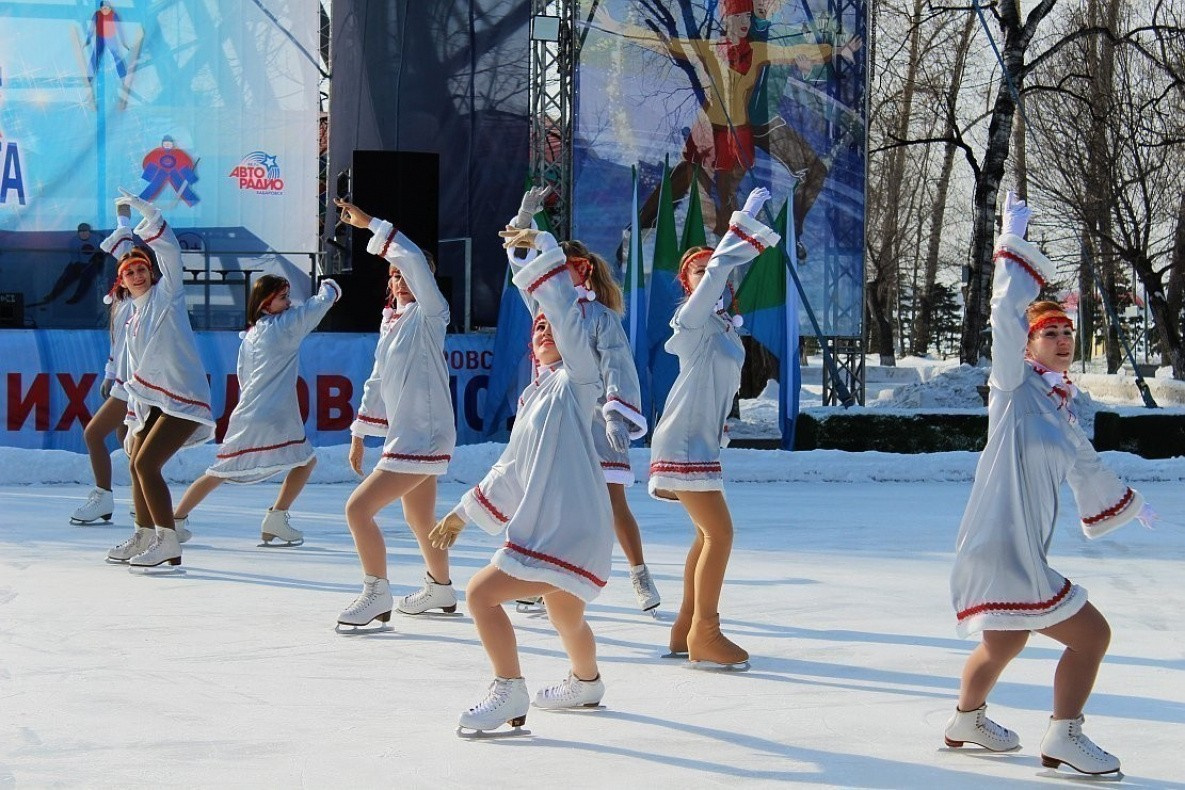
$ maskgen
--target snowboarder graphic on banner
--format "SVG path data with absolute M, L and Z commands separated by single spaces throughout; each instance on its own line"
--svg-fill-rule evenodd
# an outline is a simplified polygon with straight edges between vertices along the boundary
M 109 51 L 115 63 L 117 74 L 121 80 L 126 79 L 128 72 L 128 61 L 130 50 L 119 28 L 120 19 L 108 0 L 102 0 L 92 18 L 93 26 L 87 30 L 86 46 L 94 43 L 91 56 L 89 77 L 92 81 L 99 70 L 102 57 L 105 50 Z
M 186 152 L 176 146 L 172 137 L 165 134 L 159 147 L 152 150 L 145 156 L 142 164 L 144 171 L 141 178 L 148 183 L 139 196 L 143 200 L 154 201 L 161 193 L 166 185 L 172 186 L 180 198 L 189 206 L 195 205 L 200 199 L 191 187 L 198 179 L 195 171 L 196 163 Z

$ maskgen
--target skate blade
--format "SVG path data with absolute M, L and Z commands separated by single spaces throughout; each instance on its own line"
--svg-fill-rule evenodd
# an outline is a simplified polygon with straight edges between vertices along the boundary
M 675 651 L 662 654 L 661 658 L 668 659 L 680 659 L 686 661 L 689 655 L 687 651 L 679 652 Z
M 727 664 L 703 660 L 689 660 L 684 666 L 687 668 L 699 671 L 723 673 L 737 673 L 749 670 L 751 666 L 749 660 L 731 664 Z
M 385 622 L 381 622 L 376 628 L 370 624 L 359 626 L 340 623 L 336 624 L 334 629 L 337 634 L 347 636 L 362 636 L 387 632 L 393 632 L 394 628 Z
M 294 542 L 289 541 L 273 543 L 266 541 L 257 544 L 257 547 L 268 548 L 291 548 L 300 546 L 304 544 L 303 538 Z
M 105 561 L 107 564 L 116 565 L 128 566 L 130 560 L 120 560 L 112 558 L 108 556 L 109 557 L 105 557 Z
M 1120 782 L 1125 778 L 1122 771 L 1100 774 L 1081 773 L 1067 764 L 1068 771 L 1059 770 L 1054 768 L 1047 768 L 1036 773 L 1038 777 L 1090 783 L 1095 782 Z
M 1005 755 L 1021 751 L 1023 747 L 1019 744 L 1009 749 L 994 749 L 969 741 L 964 741 L 959 745 L 955 745 L 947 740 L 944 746 L 939 747 L 939 751 L 953 752 L 963 752 L 968 754 L 977 756 L 997 754 Z
M 498 739 L 533 735 L 530 729 L 525 729 L 521 726 L 516 726 L 508 730 L 476 730 L 458 725 L 456 729 L 456 735 L 462 739 L 473 740 Z
M 606 705 L 599 703 L 588 704 L 569 707 L 560 707 L 552 708 L 542 707 L 533 702 L 532 705 L 537 710 L 549 713 L 574 714 L 592 713 L 597 711 L 606 710 Z
M 435 609 L 433 610 L 427 610 L 420 612 L 408 612 L 397 608 L 396 611 L 400 614 L 407 617 L 415 617 L 433 619 L 441 618 L 448 619 L 462 618 L 464 613 L 454 610 L 453 612 Z
M 111 516 L 109 515 L 105 518 L 99 518 L 88 520 L 82 520 L 74 517 L 70 517 L 69 524 L 76 526 L 105 525 L 111 525 L 112 523 Z

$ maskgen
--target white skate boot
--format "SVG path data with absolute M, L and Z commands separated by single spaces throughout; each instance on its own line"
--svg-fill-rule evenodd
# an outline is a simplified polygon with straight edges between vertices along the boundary
M 179 543 L 186 543 L 192 538 L 192 532 L 188 529 L 189 517 L 179 519 L 175 518 L 175 532 Z
M 646 565 L 632 566 L 629 571 L 630 579 L 640 608 L 645 612 L 651 612 L 659 606 L 661 602 L 660 596 L 653 582 L 649 571 Z
M 540 613 L 544 611 L 544 602 L 542 596 L 533 597 L 515 600 L 517 613 Z
M 129 565 L 142 568 L 155 567 L 167 563 L 172 566 L 177 566 L 181 564 L 181 552 L 179 539 L 175 530 L 157 526 L 154 538 L 147 549 L 141 553 L 131 558 Z
M 108 551 L 107 560 L 111 562 L 126 563 L 131 559 L 147 550 L 155 537 L 155 531 L 148 527 L 136 527 L 131 537 Z
M 261 525 L 261 533 L 262 543 L 258 546 L 265 547 L 293 547 L 302 545 L 304 541 L 302 532 L 290 526 L 288 510 L 274 510 L 269 507 Z M 271 544 L 272 540 L 285 541 L 282 543 Z
M 1041 744 L 1041 759 L 1044 767 L 1057 769 L 1063 762 L 1080 773 L 1093 775 L 1118 773 L 1120 769 L 1120 760 L 1097 746 L 1081 731 L 1084 717 L 1080 715 L 1074 719 L 1051 719 Z
M 945 731 L 945 741 L 948 746 L 954 748 L 962 747 L 966 743 L 974 744 L 994 752 L 1012 751 L 1020 747 L 1019 736 L 1015 733 L 986 717 L 986 703 L 971 711 L 962 711 L 957 708 L 947 725 Z
M 441 609 L 444 613 L 451 614 L 456 612 L 457 601 L 454 589 L 451 583 L 445 584 L 437 583 L 427 572 L 424 577 L 425 585 L 421 590 L 403 597 L 398 607 L 400 613 L 411 615 L 416 615 L 425 613 L 432 609 Z
M 581 680 L 570 672 L 565 680 L 552 686 L 541 689 L 537 692 L 534 703 L 536 707 L 551 710 L 583 707 L 590 708 L 600 707 L 599 703 L 603 697 L 605 688 L 599 674 L 596 678 L 590 681 Z
M 529 734 L 529 731 L 520 729 L 526 720 L 526 714 L 531 704 L 524 678 L 511 679 L 496 677 L 489 687 L 486 697 L 460 716 L 457 732 L 460 737 L 494 737 L 512 735 Z M 505 723 L 510 724 L 513 730 L 500 733 L 489 733 Z
M 72 525 L 89 525 L 100 521 L 109 523 L 114 509 L 114 501 L 112 491 L 95 486 L 88 495 L 87 501 L 76 510 L 69 520 Z
M 343 631 L 340 626 L 353 626 L 355 631 L 360 626 L 365 626 L 377 619 L 381 623 L 387 623 L 390 619 L 393 602 L 388 580 L 368 575 L 364 579 L 364 588 L 357 598 L 339 615 L 337 631 L 341 633 L 352 633 L 348 631 Z

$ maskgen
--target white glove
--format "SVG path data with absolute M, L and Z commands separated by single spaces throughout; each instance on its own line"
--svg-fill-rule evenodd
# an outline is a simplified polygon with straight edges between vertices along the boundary
M 159 209 L 152 204 L 144 200 L 123 187 L 119 187 L 122 197 L 115 199 L 116 206 L 125 205 L 139 212 L 143 217 L 147 218 L 159 213 Z
M 745 201 L 742 212 L 755 219 L 766 201 L 770 199 L 771 195 L 768 189 L 761 187 L 757 187 L 750 192 Z
M 630 442 L 629 433 L 629 427 L 625 418 L 617 412 L 611 412 L 606 418 L 606 437 L 611 448 L 616 452 L 628 452 Z
M 517 228 L 522 229 L 531 228 L 534 216 L 542 209 L 546 197 L 551 193 L 552 189 L 550 185 L 533 186 L 524 194 L 516 217 L 512 224 Z
M 320 293 L 323 295 L 327 295 L 327 288 L 332 291 L 333 299 L 336 302 L 342 294 L 341 288 L 335 280 L 328 278 L 322 280 L 320 288 Z
M 1147 529 L 1154 529 L 1154 524 L 1161 519 L 1154 509 L 1147 503 L 1145 503 L 1135 518 Z
M 1006 195 L 1002 218 L 1001 234 L 1011 234 L 1024 238 L 1032 212 L 1024 200 L 1019 199 L 1014 191 L 1009 191 Z

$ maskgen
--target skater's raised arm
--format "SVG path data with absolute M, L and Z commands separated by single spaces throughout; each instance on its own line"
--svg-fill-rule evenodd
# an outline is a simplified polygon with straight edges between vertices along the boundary
M 341 296 L 341 288 L 334 280 L 327 278 L 322 281 L 317 293 L 302 303 L 293 306 L 276 315 L 274 320 L 276 327 L 289 336 L 290 340 L 298 344 L 313 331 Z
M 1003 391 L 1012 391 L 1022 383 L 1027 373 L 1025 354 L 1031 330 L 1027 311 L 1030 304 L 1039 294 L 1040 290 L 1055 273 L 1055 266 L 1036 246 L 1023 239 L 1032 211 L 1010 191 L 1005 200 L 1002 232 L 997 241 L 994 257 L 995 266 L 990 318 L 992 333 L 992 365 L 990 382 Z
M 134 234 L 151 247 L 156 257 L 157 265 L 161 273 L 161 281 L 155 286 L 160 288 L 171 298 L 175 300 L 184 298 L 184 270 L 182 266 L 179 244 L 173 231 L 164 218 L 159 208 L 121 187 L 122 197 L 116 199 L 117 206 L 126 206 L 139 213 L 143 217 L 134 229 Z

